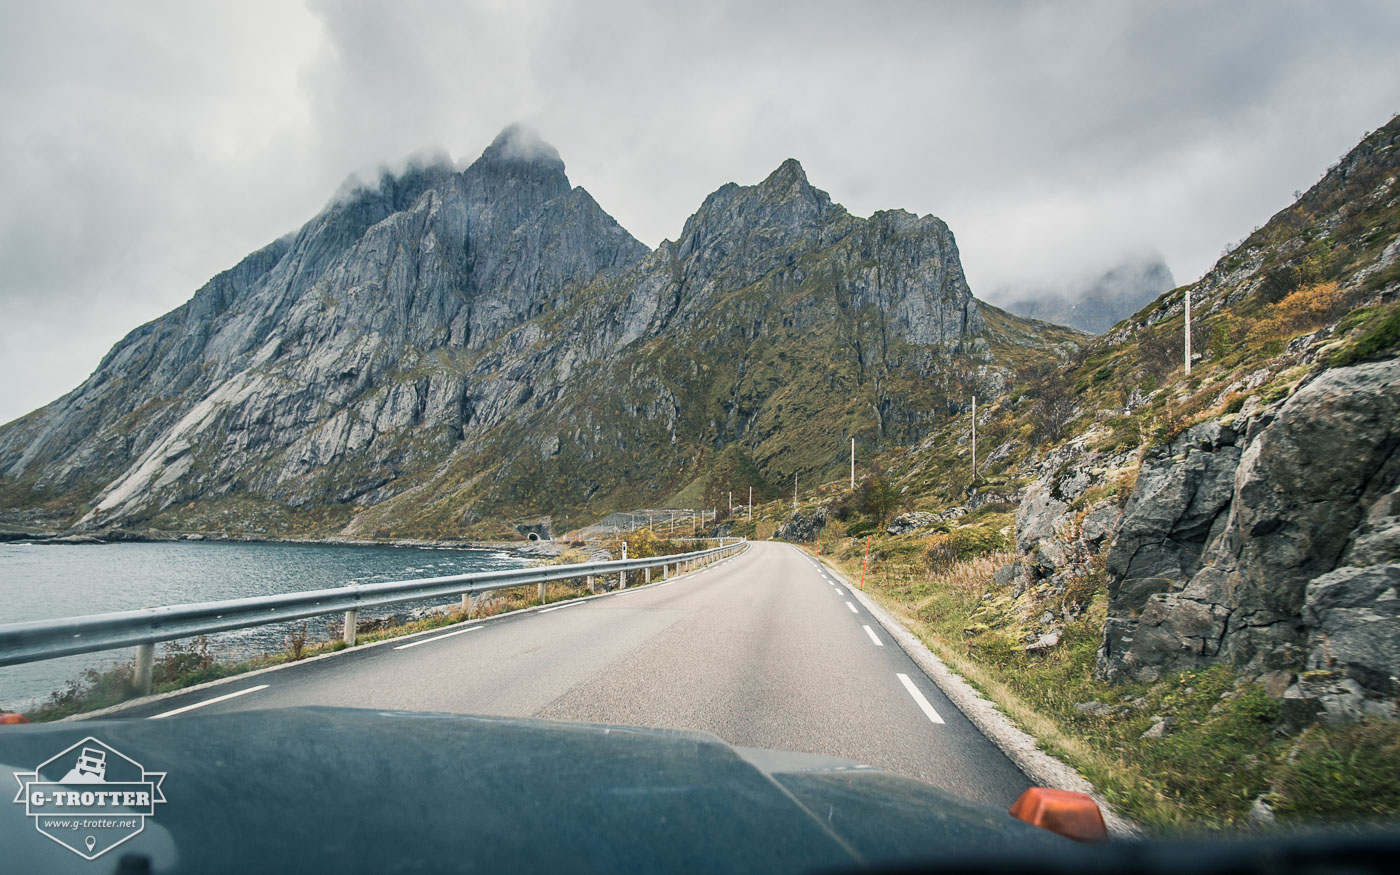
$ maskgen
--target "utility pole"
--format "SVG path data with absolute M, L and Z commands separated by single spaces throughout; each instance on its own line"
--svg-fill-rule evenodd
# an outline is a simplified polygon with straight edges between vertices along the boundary
M 976 426 L 976 395 L 972 397 L 972 477 L 975 485 L 977 472 Z
M 797 512 L 798 502 L 798 477 L 796 473 L 794 473 L 794 497 L 793 502 L 794 512 Z
M 1191 335 L 1192 335 L 1191 322 L 1192 313 L 1191 308 L 1191 287 L 1187 286 L 1185 293 L 1185 317 L 1184 340 L 1184 359 L 1185 375 L 1189 376 L 1191 372 L 1192 362 Z
M 753 499 L 753 491 L 751 485 L 749 488 L 748 515 L 749 520 L 752 521 Z
M 850 467 L 850 488 L 854 493 L 855 487 L 855 441 L 853 436 L 851 442 Z
M 733 505 L 732 502 L 732 489 L 728 491 L 728 497 L 729 515 L 732 516 Z

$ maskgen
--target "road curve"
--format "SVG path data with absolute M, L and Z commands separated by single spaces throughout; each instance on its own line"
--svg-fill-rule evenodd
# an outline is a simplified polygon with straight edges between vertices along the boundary
M 966 799 L 1006 807 L 1030 784 L 1026 777 L 957 710 L 853 597 L 804 552 L 784 544 L 756 542 L 745 553 L 671 581 L 427 633 L 128 708 L 114 716 L 178 718 L 182 714 L 307 705 L 384 708 L 583 721 L 709 731 L 734 745 L 826 754 L 859 761 L 923 781 Z

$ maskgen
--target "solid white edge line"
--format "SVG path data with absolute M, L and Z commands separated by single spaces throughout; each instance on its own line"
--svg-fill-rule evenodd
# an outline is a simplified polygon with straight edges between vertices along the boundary
M 943 719 L 906 674 L 897 672 L 897 677 L 930 721 L 935 724 L 942 725 L 946 722 Z
M 852 613 L 859 613 L 858 609 L 855 606 L 852 602 L 846 600 L 846 606 L 850 609 Z
M 869 625 L 863 625 L 863 627 L 870 639 L 875 646 L 884 646 L 883 643 Z
M 483 626 L 479 625 L 467 628 L 424 639 L 393 647 L 392 650 L 402 650 L 451 637 L 484 628 Z
M 1093 796 L 1103 812 L 1111 838 L 1142 838 L 1141 828 L 1120 815 L 1085 778 L 1065 763 L 1039 749 L 1035 739 L 1015 725 L 995 706 L 950 669 L 898 620 L 893 617 L 866 593 L 852 588 L 852 593 L 898 645 L 972 724 L 1008 756 L 1033 784 L 1085 793 Z
M 262 684 L 189 705 L 151 716 L 147 719 L 161 719 L 173 716 L 209 705 L 228 700 L 268 688 L 270 684 Z

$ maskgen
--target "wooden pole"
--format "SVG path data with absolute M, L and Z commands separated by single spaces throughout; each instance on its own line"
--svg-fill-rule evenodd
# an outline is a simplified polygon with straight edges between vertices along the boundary
M 976 396 L 972 396 L 972 477 L 974 485 L 977 477 L 977 461 L 976 414 Z
M 1192 316 L 1191 303 L 1191 289 L 1189 285 L 1185 292 L 1185 316 L 1184 339 L 1184 357 L 1185 375 L 1190 376 L 1192 363 L 1192 351 L 1191 344 L 1192 340 L 1191 321 Z

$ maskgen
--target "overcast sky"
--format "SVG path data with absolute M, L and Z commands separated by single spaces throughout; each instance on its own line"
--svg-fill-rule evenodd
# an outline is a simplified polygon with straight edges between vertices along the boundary
M 940 216 L 954 229 L 973 293 L 994 300 L 1009 290 L 1069 283 L 1139 253 L 1159 251 L 1181 283 L 1197 279 L 1225 249 L 1291 201 L 1364 134 L 1400 110 L 1400 3 L 1394 2 L 873 2 L 324 2 L 0 2 L 0 423 L 74 388 L 123 334 L 185 301 L 209 277 L 316 214 L 348 175 L 438 148 L 470 161 L 511 121 L 526 121 L 559 149 L 571 178 L 647 245 L 675 236 L 706 194 L 727 182 L 756 183 L 789 155 L 802 161 L 812 182 L 859 216 L 892 206 Z

